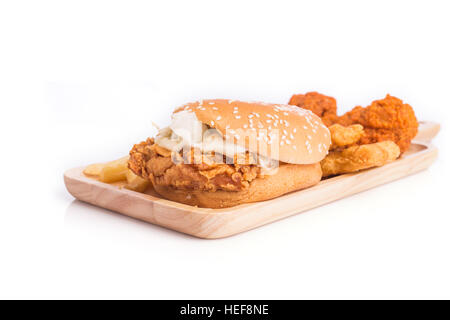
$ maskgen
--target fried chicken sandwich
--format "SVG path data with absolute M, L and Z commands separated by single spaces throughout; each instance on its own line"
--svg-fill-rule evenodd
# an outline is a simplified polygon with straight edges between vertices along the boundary
M 211 208 L 229 207 L 241 204 L 271 199 L 293 191 L 309 187 L 319 182 L 322 176 L 320 161 L 327 155 L 331 142 L 330 132 L 317 115 L 310 111 L 295 106 L 254 102 L 244 102 L 220 99 L 218 100 L 204 100 L 184 105 L 174 111 L 171 124 L 167 127 L 159 130 L 156 136 L 134 146 L 130 152 L 129 167 L 136 175 L 151 181 L 154 190 L 164 198 L 185 204 Z

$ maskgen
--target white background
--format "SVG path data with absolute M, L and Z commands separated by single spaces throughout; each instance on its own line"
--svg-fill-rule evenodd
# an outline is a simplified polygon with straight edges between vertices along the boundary
M 450 298 L 450 212 L 448 203 L 450 86 L 449 1 L 311 1 L 307 3 L 278 1 L 122 1 L 5 1 L 0 4 L 0 56 L 1 156 L 2 174 L 0 216 L 0 298 L 304 298 Z M 336 97 L 341 113 L 359 104 L 364 106 L 388 93 L 400 97 L 413 106 L 419 119 L 439 121 L 444 128 L 434 142 L 441 150 L 437 162 L 427 171 L 230 238 L 218 240 L 201 240 L 138 221 L 76 201 L 65 191 L 62 175 L 67 168 L 114 159 L 126 154 L 132 145 L 155 133 L 150 121 L 165 125 L 174 106 L 203 98 L 226 98 L 284 103 L 294 94 L 314 90 Z

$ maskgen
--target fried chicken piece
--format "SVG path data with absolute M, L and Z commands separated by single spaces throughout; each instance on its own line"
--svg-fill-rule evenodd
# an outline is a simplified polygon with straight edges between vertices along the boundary
M 292 96 L 289 102 L 290 105 L 296 105 L 296 106 L 310 110 L 315 114 L 322 118 L 323 123 L 327 126 L 329 126 L 337 121 L 337 107 L 336 100 L 332 97 L 321 94 L 317 92 L 309 92 L 305 94 L 298 94 Z
M 381 166 L 385 164 L 393 161 L 399 157 L 400 153 L 400 149 L 393 141 L 384 141 L 371 144 L 358 145 L 343 149 L 342 151 L 332 151 L 320 162 L 324 177 L 346 173 L 355 172 L 373 167 Z
M 364 127 L 365 135 L 360 139 L 359 144 L 368 144 L 377 142 L 390 140 L 396 143 L 400 148 L 401 154 L 409 148 L 411 141 L 416 135 L 418 131 L 418 123 L 412 107 L 401 100 L 388 94 L 384 99 L 373 101 L 369 106 L 365 108 L 358 106 L 338 118 L 335 122 L 345 126 L 356 124 L 360 124 Z
M 215 192 L 216 190 L 239 191 L 249 187 L 250 182 L 259 176 L 260 170 L 255 164 L 227 164 L 223 161 L 219 162 L 214 160 L 214 155 L 199 154 L 195 152 L 188 153 L 187 156 L 192 160 L 196 160 L 186 164 L 179 153 L 174 153 L 155 144 L 153 139 L 147 139 L 147 141 L 136 144 L 130 152 L 129 167 L 135 174 L 145 179 L 149 179 L 154 185 L 167 186 L 173 187 L 178 189 L 193 190 L 199 190 Z M 250 160 L 248 156 L 242 155 L 241 157 Z
M 385 141 L 393 141 L 400 147 L 401 153 L 407 151 L 410 145 L 411 141 L 416 135 L 418 131 L 418 123 L 412 107 L 401 100 L 388 94 L 384 99 L 373 101 L 370 106 L 364 107 L 358 106 L 341 116 L 337 116 L 335 99 L 315 92 L 311 92 L 304 95 L 293 95 L 290 100 L 289 104 L 295 105 L 310 110 L 317 115 L 321 117 L 323 122 L 328 126 L 336 123 L 345 126 L 349 126 L 355 124 L 363 125 L 365 133 L 363 137 L 359 140 L 358 144 L 367 144 Z
M 329 127 L 332 143 L 330 150 L 334 150 L 339 148 L 346 147 L 356 144 L 359 142 L 364 133 L 363 126 L 357 124 L 346 127 L 339 124 L 334 124 Z

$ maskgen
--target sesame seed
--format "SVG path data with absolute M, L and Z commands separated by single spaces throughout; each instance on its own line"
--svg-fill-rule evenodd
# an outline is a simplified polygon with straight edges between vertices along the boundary
M 296 145 L 293 145 L 293 149 L 296 150 L 297 149 Z
M 287 135 L 287 131 L 284 129 L 283 128 L 283 132 L 286 136 Z
M 212 107 L 213 110 L 218 110 L 218 108 L 216 107 Z
M 211 121 L 211 126 L 214 126 L 214 121 Z
M 290 138 L 293 139 L 294 139 L 294 136 L 291 134 L 290 133 Z
M 294 128 L 293 131 L 295 134 L 297 130 L 297 128 Z
M 289 115 L 288 112 L 283 112 L 284 115 L 287 116 Z
M 284 141 L 281 141 L 280 145 L 283 146 L 284 145 Z
M 246 125 L 245 123 L 243 127 L 246 129 L 248 127 L 247 123 Z
M 258 113 L 254 113 L 256 116 L 257 117 L 259 118 L 260 116 Z
M 307 137 L 310 141 L 312 139 L 311 135 L 307 135 Z
M 223 117 L 219 116 L 216 118 L 216 121 L 222 120 L 220 119 Z
M 266 122 L 269 123 L 273 120 L 267 119 Z
M 288 144 L 291 144 L 291 141 L 290 140 L 286 140 L 287 145 Z
M 233 136 L 237 139 L 241 138 L 240 137 L 240 136 L 236 134 Z
M 250 114 L 249 113 L 248 118 L 252 119 L 250 118 L 253 118 L 253 116 L 254 115 Z
M 216 103 L 212 102 L 209 102 L 210 105 L 214 105 Z
M 309 128 L 306 126 L 302 127 L 306 130 Z
M 236 110 L 232 112 L 235 114 L 237 114 L 239 112 Z
M 235 116 L 236 119 L 240 119 L 241 117 L 242 116 L 239 115 Z

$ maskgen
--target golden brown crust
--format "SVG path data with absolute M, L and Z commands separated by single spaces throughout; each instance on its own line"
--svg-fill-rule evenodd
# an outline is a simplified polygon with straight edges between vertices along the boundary
M 235 164 L 228 164 L 223 161 L 217 162 L 213 155 L 205 154 L 197 154 L 193 151 L 187 154 L 187 158 L 191 160 L 189 164 L 177 153 L 173 153 L 155 144 L 152 139 L 148 140 L 134 146 L 130 152 L 129 167 L 135 174 L 146 179 L 151 180 L 153 185 L 166 186 L 179 189 L 192 190 L 200 190 L 208 192 L 213 192 L 218 190 L 233 191 L 239 191 L 248 187 L 250 182 L 255 179 L 260 173 L 260 168 L 251 162 L 250 157 L 243 155 L 237 162 L 239 154 L 235 156 Z
M 151 180 L 155 191 L 167 199 L 191 205 L 212 208 L 221 208 L 233 206 L 244 203 L 260 201 L 274 198 L 286 193 L 305 188 L 318 183 L 322 176 L 320 164 L 297 165 L 281 163 L 277 170 L 272 175 L 262 175 L 259 167 L 254 165 L 222 164 L 208 163 L 194 164 L 174 163 L 167 150 L 156 145 L 151 138 L 134 146 L 130 153 L 129 168 L 136 174 L 144 178 Z
M 262 201 L 272 199 L 280 196 L 284 194 L 309 187 L 318 183 L 321 179 L 322 173 L 319 163 L 307 165 L 281 164 L 276 174 L 257 178 L 252 181 L 246 189 L 236 192 L 232 192 L 220 190 L 215 192 L 193 191 L 181 190 L 165 186 L 158 185 L 154 186 L 155 191 L 166 199 L 190 205 L 208 208 L 221 208 L 230 207 L 246 203 Z
M 150 138 L 146 139 L 148 140 L 142 142 L 138 144 L 135 144 L 130 152 L 130 158 L 128 162 L 128 167 L 137 175 L 144 178 L 148 179 L 148 174 L 146 170 L 146 162 L 151 158 L 151 153 L 149 147 L 154 144 L 154 140 Z
M 364 130 L 362 126 L 358 124 L 345 127 L 338 124 L 333 124 L 329 128 L 331 134 L 332 144 L 329 150 L 332 150 L 353 145 L 359 142 L 364 133 Z
M 376 142 L 389 140 L 393 141 L 399 146 L 402 153 L 408 149 L 412 140 L 416 135 L 418 131 L 418 123 L 412 107 L 401 100 L 388 94 L 384 99 L 374 101 L 368 106 L 364 108 L 358 106 L 341 116 L 337 122 L 343 125 L 347 126 L 351 124 L 358 123 L 364 126 L 365 134 L 361 139 L 360 144 L 367 144 Z
M 331 151 L 326 158 L 321 161 L 321 165 L 324 177 L 334 175 L 359 171 L 365 169 L 377 166 L 381 166 L 398 158 L 400 154 L 400 149 L 393 141 L 383 141 L 378 143 L 361 145 L 349 147 L 341 151 Z

